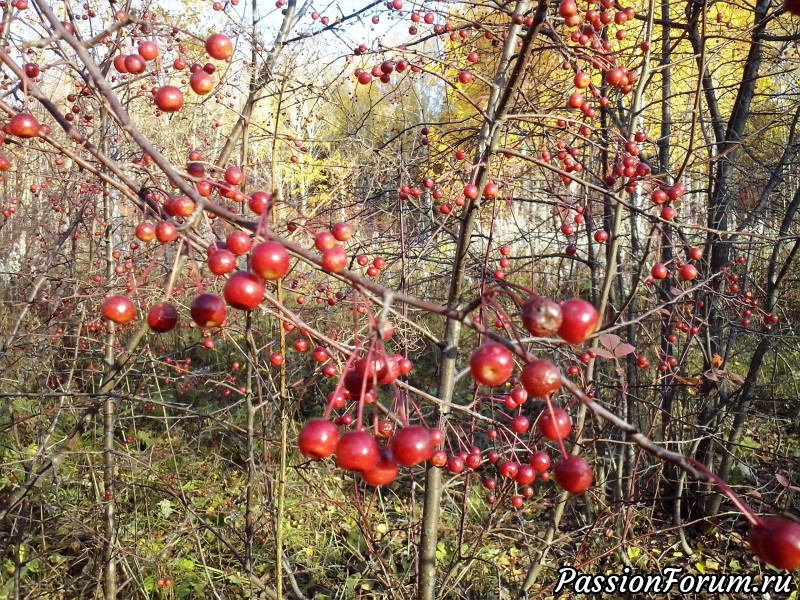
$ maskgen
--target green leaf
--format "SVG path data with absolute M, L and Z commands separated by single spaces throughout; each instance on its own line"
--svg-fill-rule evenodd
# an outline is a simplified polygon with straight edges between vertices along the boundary
M 145 449 L 152 447 L 154 444 L 154 438 L 146 432 L 142 430 L 137 430 L 136 435 L 136 439 L 140 442 L 144 444 L 146 448 Z
M 169 499 L 162 499 L 157 505 L 159 514 L 162 518 L 167 519 L 172 515 L 174 511 L 173 504 Z
M 196 563 L 190 559 L 184 558 L 177 558 L 175 561 L 175 566 L 176 570 L 184 571 L 188 571 L 190 572 L 196 570 Z
M 230 573 L 232 574 L 226 575 L 225 579 L 231 583 L 236 585 L 243 586 L 247 585 L 250 581 L 245 577 L 237 573 Z
M 745 436 L 741 438 L 740 443 L 743 446 L 752 449 L 759 449 L 762 447 L 761 444 L 754 440 L 749 436 Z
M 348 591 L 354 592 L 358 584 L 361 579 L 361 574 L 353 574 L 348 577 L 345 583 L 345 589 Z
M 437 560 L 442 560 L 447 557 L 447 550 L 445 545 L 442 541 L 437 544 L 437 548 L 435 554 Z

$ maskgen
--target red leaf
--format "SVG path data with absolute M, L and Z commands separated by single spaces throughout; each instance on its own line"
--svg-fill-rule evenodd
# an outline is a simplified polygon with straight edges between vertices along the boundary
M 591 351 L 597 356 L 603 357 L 606 358 L 614 358 L 613 354 L 607 350 L 601 348 L 597 348 Z
M 608 349 L 613 350 L 620 342 L 620 337 L 614 334 L 605 333 L 598 336 L 598 342 L 603 346 Z
M 614 348 L 614 352 L 615 356 L 620 357 L 624 356 L 631 353 L 635 351 L 635 347 L 629 344 L 625 343 L 621 343 Z

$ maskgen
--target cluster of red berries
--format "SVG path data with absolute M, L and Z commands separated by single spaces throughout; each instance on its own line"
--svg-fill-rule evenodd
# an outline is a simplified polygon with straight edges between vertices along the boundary
M 159 589 L 164 589 L 172 587 L 173 583 L 173 579 L 169 577 L 164 578 L 157 578 L 156 584 Z
M 476 447 L 451 456 L 435 447 L 445 441 L 441 431 L 417 425 L 407 425 L 396 431 L 389 421 L 373 435 L 359 428 L 340 435 L 337 424 L 349 425 L 353 421 L 340 418 L 335 423 L 326 418 L 310 420 L 301 430 L 297 445 L 304 456 L 317 460 L 335 455 L 338 465 L 344 469 L 359 472 L 363 480 L 372 485 L 384 485 L 396 479 L 401 466 L 409 467 L 428 461 L 433 465 L 457 474 L 468 468 L 476 469 L 483 463 L 480 449 Z M 523 326 L 535 336 L 548 336 L 557 334 L 570 343 L 582 343 L 593 333 L 598 323 L 598 314 L 592 305 L 580 299 L 571 299 L 561 304 L 536 296 L 525 302 L 522 313 Z M 557 367 L 549 360 L 531 360 L 524 366 L 520 378 L 522 386 L 511 395 L 516 409 L 530 397 L 548 398 L 548 409 L 539 416 L 538 427 L 543 437 L 560 443 L 570 434 L 572 423 L 566 410 L 550 403 L 549 397 L 561 388 L 561 376 Z M 360 402 L 371 403 L 375 401 L 375 386 L 391 384 L 399 376 L 408 372 L 410 368 L 399 355 L 389 356 L 376 352 L 358 359 L 343 375 L 339 386 L 328 398 L 329 410 L 344 408 L 347 398 L 359 398 Z M 505 384 L 516 366 L 511 351 L 501 343 L 489 342 L 477 348 L 470 358 L 470 372 L 477 383 L 492 387 Z M 553 468 L 554 477 L 561 488 L 579 494 L 589 488 L 593 479 L 591 470 L 582 458 L 565 455 Z M 512 461 L 501 461 L 497 470 L 502 478 L 513 479 L 527 490 L 538 474 L 547 472 L 551 461 L 545 453 L 538 452 L 531 456 L 531 464 L 522 466 Z M 512 428 L 517 434 L 526 432 L 529 426 L 528 419 L 520 415 L 513 420 Z M 498 463 L 499 455 L 495 452 L 489 452 L 489 462 Z M 376 438 L 388 438 L 387 446 L 380 447 Z
M 212 293 L 203 293 L 197 296 L 190 305 L 191 318 L 198 326 L 206 328 L 219 327 L 224 323 L 228 306 L 241 310 L 253 310 L 262 302 L 265 292 L 265 282 L 283 278 L 289 270 L 290 258 L 284 246 L 277 242 L 268 241 L 252 246 L 251 238 L 242 232 L 233 232 L 223 248 L 221 243 L 216 243 L 209 247 L 208 263 L 211 272 L 219 275 L 231 272 L 236 266 L 237 254 L 249 253 L 250 270 L 233 272 L 226 281 L 223 292 L 224 298 Z M 135 318 L 136 310 L 131 299 L 124 295 L 116 295 L 107 299 L 102 306 L 102 314 L 105 318 L 118 324 L 126 324 Z M 147 315 L 148 324 L 152 330 L 163 333 L 172 330 L 178 322 L 178 313 L 176 308 L 167 301 L 154 304 Z
M 377 79 L 386 84 L 390 83 L 392 72 L 402 73 L 409 68 L 409 63 L 405 60 L 400 60 L 396 62 L 390 60 L 386 60 L 379 65 L 375 65 L 368 71 L 360 69 L 356 70 L 355 75 L 359 83 L 363 85 L 367 85 L 371 83 L 373 78 Z
M 123 75 L 129 74 L 138 75 L 145 73 L 147 69 L 147 63 L 156 60 L 159 56 L 159 50 L 157 44 L 151 41 L 141 41 L 135 53 L 118 55 L 113 59 L 113 64 L 117 72 Z M 172 113 L 179 111 L 184 106 L 184 94 L 179 87 L 172 85 L 166 85 L 152 90 L 154 104 L 161 112 Z M 215 84 L 211 75 L 216 71 L 216 67 L 209 63 L 204 66 L 196 63 L 189 67 L 191 74 L 188 83 L 192 90 L 199 95 L 206 95 L 214 89 Z M 233 54 L 233 43 L 231 39 L 223 34 L 218 33 L 211 36 L 206 40 L 205 47 L 207 54 L 216 60 L 229 60 Z M 177 71 L 183 71 L 189 65 L 184 57 L 180 56 L 173 61 L 173 68 Z M 186 84 L 185 79 L 180 82 Z

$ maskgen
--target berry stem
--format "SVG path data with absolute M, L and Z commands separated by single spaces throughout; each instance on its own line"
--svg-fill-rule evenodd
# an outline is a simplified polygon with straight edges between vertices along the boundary
M 556 415 L 555 414 L 550 395 L 547 395 L 546 400 L 547 408 L 553 423 L 557 423 Z M 562 456 L 565 460 L 568 456 L 564 443 L 564 438 L 560 437 L 558 441 Z

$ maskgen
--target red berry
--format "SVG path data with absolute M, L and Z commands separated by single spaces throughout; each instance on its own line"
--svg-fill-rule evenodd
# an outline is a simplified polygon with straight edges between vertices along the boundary
M 686 192 L 686 186 L 681 183 L 675 183 L 672 187 L 668 188 L 667 193 L 669 200 L 676 200 L 682 197 Z
M 565 18 L 570 17 L 577 14 L 578 10 L 577 5 L 574 0 L 560 0 L 558 11 L 560 16 Z
M 511 395 L 512 400 L 514 401 L 516 405 L 520 406 L 525 403 L 528 399 L 528 394 L 526 390 L 522 387 L 517 387 L 512 390 Z
M 568 413 L 563 409 L 559 407 L 553 407 L 552 416 L 549 409 L 545 409 L 541 414 L 538 421 L 538 427 L 543 436 L 550 440 L 557 441 L 566 438 L 571 431 L 572 424 Z
M 395 480 L 399 472 L 398 462 L 393 454 L 391 449 L 387 448 L 380 448 L 377 463 L 370 469 L 361 471 L 361 477 L 368 485 L 377 486 L 388 485 Z
M 379 456 L 379 448 L 374 437 L 363 431 L 350 431 L 341 436 L 337 445 L 336 452 L 336 456 L 339 467 L 346 470 L 367 471 L 373 468 L 377 465 Z
M 439 445 L 444 441 L 444 435 L 442 431 L 438 428 L 431 428 L 429 431 L 431 438 L 432 443 L 434 446 Z
M 314 239 L 314 243 L 315 247 L 318 251 L 323 252 L 326 250 L 335 246 L 337 240 L 331 232 L 325 231 L 316 235 Z
M 152 306 L 147 316 L 148 325 L 152 330 L 161 333 L 170 331 L 174 328 L 178 321 L 178 313 L 175 307 L 167 302 L 161 302 Z
M 338 430 L 334 424 L 325 419 L 313 419 L 305 424 L 301 430 L 298 439 L 298 446 L 302 454 L 307 457 L 313 459 L 322 459 L 332 455 L 336 450 L 339 437 Z
M 698 261 L 702 259 L 703 255 L 703 249 L 698 247 L 693 247 L 689 249 L 688 254 L 690 259 Z
M 562 309 L 557 303 L 545 298 L 534 296 L 526 301 L 523 307 L 521 315 L 523 325 L 528 332 L 537 337 L 549 337 L 555 334 L 559 329 L 562 323 Z
M 159 54 L 157 45 L 153 42 L 149 41 L 144 41 L 139 43 L 138 48 L 138 54 L 147 61 L 151 61 L 158 57 L 158 53 Z
M 474 470 L 478 469 L 482 462 L 482 458 L 480 454 L 470 454 L 465 460 L 466 466 Z
M 470 361 L 470 368 L 472 376 L 478 383 L 489 386 L 499 386 L 507 381 L 514 369 L 514 361 L 511 353 L 504 345 L 497 343 L 486 343 L 473 352 Z
M 515 462 L 511 461 L 505 461 L 499 465 L 498 470 L 499 475 L 504 478 L 514 478 L 518 473 L 520 465 Z
M 242 231 L 235 231 L 228 235 L 226 242 L 228 250 L 237 256 L 246 254 L 252 248 L 252 239 L 249 235 Z
M 764 517 L 761 523 L 751 528 L 748 537 L 749 544 L 753 552 L 760 560 L 780 569 L 791 571 L 800 566 L 800 524 L 789 519 L 778 517 Z
M 27 77 L 34 79 L 40 74 L 41 70 L 38 64 L 34 63 L 25 63 L 23 67 L 24 72 Z
M 220 60 L 225 60 L 231 57 L 233 53 L 233 45 L 231 40 L 223 34 L 214 34 L 207 39 L 205 45 L 206 52 L 213 58 Z
M 665 265 L 661 263 L 656 263 L 651 269 L 651 275 L 653 279 L 660 280 L 666 279 L 669 275 L 669 271 Z
M 447 465 L 450 472 L 454 474 L 458 474 L 464 471 L 466 467 L 465 460 L 459 456 L 453 456 L 448 459 Z
M 124 62 L 125 69 L 130 73 L 135 74 L 139 74 L 144 73 L 147 67 L 146 62 L 140 55 L 136 54 L 132 54 L 125 57 Z
M 514 432 L 518 434 L 522 434 L 526 432 L 530 425 L 529 421 L 524 415 L 519 415 L 513 419 L 511 423 L 511 428 Z
M 135 236 L 141 241 L 147 243 L 155 239 L 156 235 L 156 231 L 155 226 L 147 222 L 143 222 L 138 224 L 135 230 Z
M 534 468 L 534 470 L 540 473 L 547 471 L 551 465 L 551 460 L 550 456 L 546 453 L 542 451 L 538 451 L 532 455 L 529 460 L 530 465 Z
M 530 396 L 542 398 L 546 397 L 560 389 L 561 385 L 561 376 L 558 367 L 550 361 L 542 359 L 536 359 L 525 365 L 522 371 L 521 378 L 521 383 Z
M 331 273 L 338 273 L 344 270 L 347 266 L 347 260 L 348 258 L 346 250 L 342 246 L 334 245 L 323 252 L 321 260 L 321 265 L 324 271 Z
M 593 474 L 591 469 L 583 459 L 577 456 L 570 456 L 554 464 L 553 472 L 556 481 L 561 488 L 571 493 L 576 494 L 582 493 L 588 489 L 592 484 L 593 480 Z
M 209 74 L 202 70 L 199 70 L 191 74 L 189 82 L 190 86 L 195 93 L 199 95 L 205 95 L 211 92 L 214 87 L 214 80 Z
M 401 356 L 398 360 L 398 364 L 400 375 L 408 375 L 411 371 L 413 367 L 412 361 Z
M 238 272 L 229 277 L 224 288 L 224 296 L 227 303 L 232 307 L 241 310 L 253 310 L 264 300 L 265 288 L 261 279 L 252 273 Z
M 125 61 L 127 57 L 126 55 L 117 55 L 113 60 L 113 64 L 115 69 L 120 73 L 128 73 L 127 66 L 126 68 Z
M 102 315 L 107 319 L 118 324 L 125 324 L 133 320 L 136 315 L 136 311 L 132 301 L 127 296 L 121 295 L 116 295 L 107 299 L 102 306 Z
M 256 214 L 261 215 L 272 203 L 272 196 L 268 192 L 260 191 L 252 193 L 248 204 L 250 209 Z
M 176 226 L 167 221 L 161 221 L 156 226 L 155 231 L 156 239 L 163 244 L 173 241 L 178 238 L 178 232 Z
M 216 275 L 221 275 L 229 273 L 235 270 L 237 265 L 236 257 L 233 253 L 226 249 L 219 249 L 208 257 L 207 262 L 210 271 Z
M 250 261 L 250 267 L 255 273 L 264 279 L 269 280 L 276 280 L 285 276 L 288 272 L 290 264 L 289 259 L 289 255 L 283 245 L 277 242 L 265 242 L 254 247 L 251 254 Z
M 421 426 L 412 426 L 402 428 L 393 435 L 391 442 L 391 447 L 395 457 L 400 465 L 409 467 L 429 460 L 433 452 L 434 445 L 429 430 Z
M 448 461 L 448 457 L 446 452 L 442 450 L 436 450 L 432 455 L 430 461 L 434 467 L 441 468 L 447 465 Z
M 347 223 L 341 222 L 343 223 L 337 223 L 332 227 L 331 231 L 336 240 L 343 242 L 349 240 L 353 234 L 353 230 L 352 226 Z
M 698 276 L 698 272 L 697 268 L 690 264 L 685 264 L 680 267 L 678 274 L 685 281 L 689 281 L 694 279 Z
M 529 485 L 535 481 L 536 477 L 536 471 L 531 465 L 527 464 L 521 464 L 518 469 L 518 471 L 514 478 L 517 484 L 522 485 Z
M 41 126 L 35 117 L 27 113 L 17 113 L 12 117 L 7 126 L 8 132 L 12 135 L 22 138 L 31 138 L 39 135 Z
M 221 297 L 214 294 L 205 293 L 196 297 L 190 306 L 190 313 L 193 320 L 201 327 L 218 327 L 224 322 L 226 314 L 226 307 L 225 303 Z
M 558 332 L 559 336 L 566 341 L 573 344 L 580 344 L 593 334 L 598 324 L 599 316 L 593 305 L 581 299 L 573 298 L 561 304 L 562 322 Z
M 670 221 L 674 220 L 677 215 L 677 211 L 671 206 L 667 206 L 662 209 L 660 215 L 661 218 L 666 221 Z
M 475 199 L 478 197 L 479 191 L 476 185 L 472 184 L 468 184 L 464 187 L 463 194 L 467 199 Z
M 244 173 L 239 167 L 233 166 L 226 169 L 224 173 L 224 177 L 226 182 L 232 186 L 238 186 L 243 182 L 244 178 Z
M 485 198 L 492 199 L 499 197 L 499 188 L 496 183 L 491 182 L 486 184 L 484 188 L 483 195 Z
M 178 111 L 184 106 L 184 96 L 182 91 L 178 87 L 168 85 L 159 88 L 154 97 L 154 101 L 158 109 L 167 113 L 173 113 Z
M 588 88 L 591 83 L 591 76 L 587 73 L 583 71 L 577 71 L 573 79 L 574 86 L 580 89 L 584 89 Z

